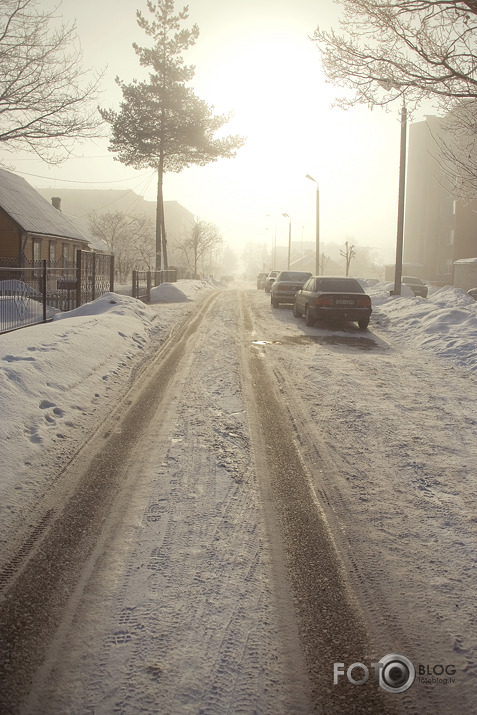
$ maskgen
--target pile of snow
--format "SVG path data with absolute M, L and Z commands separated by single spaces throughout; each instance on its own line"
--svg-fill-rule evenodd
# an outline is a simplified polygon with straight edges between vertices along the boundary
M 208 280 L 198 280 L 187 279 L 172 283 L 164 283 L 156 287 L 151 289 L 151 304 L 160 303 L 174 303 L 187 302 L 193 300 L 197 292 L 206 289 L 211 289 L 215 287 L 214 281 Z
M 0 544 L 8 538 L 9 530 L 16 519 L 26 517 L 33 501 L 47 489 L 56 472 L 55 463 L 60 464 L 79 447 L 93 424 L 111 409 L 119 395 L 124 393 L 133 377 L 134 368 L 141 363 L 148 348 L 152 351 L 166 336 L 174 324 L 193 309 L 193 303 L 180 306 L 149 306 L 129 296 L 109 293 L 74 310 L 58 314 L 51 323 L 35 325 L 0 336 L 0 399 L 3 409 L 0 418 L 0 440 L 2 447 L 2 468 L 0 476 Z M 199 297 L 210 284 L 203 285 L 201 281 L 187 281 L 178 291 Z
M 150 321 L 156 317 L 156 313 L 149 308 L 146 304 L 134 298 L 127 296 L 114 293 L 107 293 L 96 299 L 70 311 L 55 316 L 55 320 L 69 320 L 80 317 L 105 315 L 112 316 L 123 316 L 127 318 L 137 317 L 143 320 Z
M 477 302 L 460 289 L 449 286 L 438 288 L 430 286 L 427 299 L 408 295 L 404 287 L 401 296 L 390 296 L 389 292 L 394 285 L 387 283 L 381 283 L 367 290 L 372 299 L 373 311 L 370 329 L 375 325 L 379 330 L 386 329 L 393 344 L 423 349 L 424 354 L 431 354 L 449 361 L 455 366 L 477 372 L 477 353 L 475 349 L 477 342 Z

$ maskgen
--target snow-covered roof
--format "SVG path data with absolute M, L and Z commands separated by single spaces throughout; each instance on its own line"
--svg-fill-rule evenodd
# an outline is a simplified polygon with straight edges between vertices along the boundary
M 75 223 L 55 208 L 45 199 L 24 179 L 4 169 L 0 169 L 0 208 L 4 210 L 22 230 L 28 233 L 66 238 L 87 243 L 88 240 Z

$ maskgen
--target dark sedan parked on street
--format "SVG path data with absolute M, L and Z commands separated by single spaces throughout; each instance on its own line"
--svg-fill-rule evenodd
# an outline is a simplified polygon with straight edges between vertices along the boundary
M 346 277 L 315 277 L 310 278 L 296 295 L 293 310 L 294 317 L 305 316 L 306 325 L 313 326 L 316 320 L 339 321 L 357 321 L 360 329 L 367 329 L 372 311 L 371 299 L 364 291 L 357 279 Z
M 305 282 L 312 275 L 310 272 L 292 271 L 282 271 L 277 276 L 271 287 L 271 303 L 272 307 L 276 308 L 282 303 L 286 303 L 293 304 L 296 292 L 301 289 Z

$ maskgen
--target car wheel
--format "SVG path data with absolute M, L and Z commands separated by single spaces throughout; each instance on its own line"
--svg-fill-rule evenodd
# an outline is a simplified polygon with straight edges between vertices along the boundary
M 366 318 L 358 321 L 359 328 L 363 330 L 367 329 L 367 328 L 369 324 L 369 318 Z
M 305 313 L 305 321 L 307 326 L 314 326 L 315 322 L 311 317 L 310 312 L 308 306 L 306 306 Z
M 298 308 L 298 307 L 295 300 L 293 307 L 293 313 L 294 317 L 298 318 L 302 317 L 302 313 Z

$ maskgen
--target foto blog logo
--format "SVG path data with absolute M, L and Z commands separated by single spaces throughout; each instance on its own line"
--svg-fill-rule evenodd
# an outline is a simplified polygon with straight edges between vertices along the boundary
M 374 672 L 374 682 L 384 690 L 391 693 L 402 693 L 409 689 L 415 681 L 416 673 L 414 665 L 407 657 L 396 654 L 388 654 L 382 658 L 376 663 L 371 663 L 371 667 Z M 355 685 L 362 685 L 367 682 L 370 676 L 370 670 L 366 665 L 360 662 L 355 662 L 346 669 L 346 675 L 349 682 Z M 339 677 L 345 675 L 345 663 L 334 663 L 334 685 L 338 684 Z

